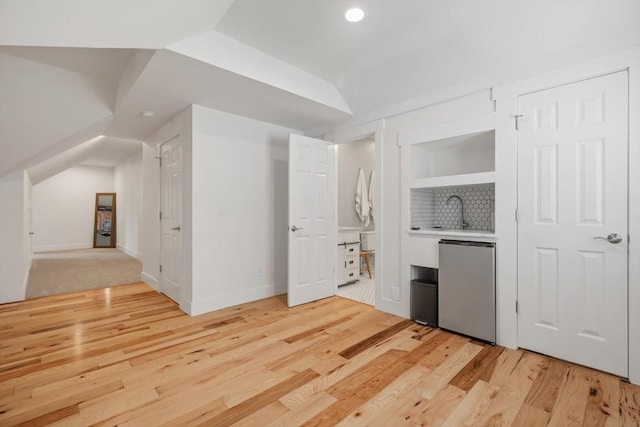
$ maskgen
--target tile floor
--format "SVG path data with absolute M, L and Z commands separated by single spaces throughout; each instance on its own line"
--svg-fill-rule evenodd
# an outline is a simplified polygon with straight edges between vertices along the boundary
M 360 275 L 360 280 L 356 283 L 338 287 L 337 295 L 346 298 L 370 305 L 375 305 L 375 275 L 372 274 L 372 278 L 370 280 L 367 273 Z

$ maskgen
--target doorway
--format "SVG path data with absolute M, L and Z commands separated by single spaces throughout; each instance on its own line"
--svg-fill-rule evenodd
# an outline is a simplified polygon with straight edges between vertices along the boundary
M 338 282 L 337 295 L 371 305 L 375 305 L 376 259 L 376 229 L 377 215 L 375 199 L 375 181 L 376 147 L 375 134 L 337 144 L 337 165 L 338 259 L 337 272 Z M 357 253 L 349 252 L 353 247 Z M 340 245 L 344 245 L 344 250 Z

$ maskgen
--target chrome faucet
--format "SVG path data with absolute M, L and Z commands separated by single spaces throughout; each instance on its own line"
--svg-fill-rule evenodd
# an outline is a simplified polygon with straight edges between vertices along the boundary
M 457 199 L 460 201 L 461 209 L 461 213 L 460 217 L 461 227 L 463 229 L 467 228 L 469 225 L 464 219 L 464 205 L 463 201 L 460 196 L 456 195 L 452 195 L 447 199 L 446 204 L 448 205 L 452 199 Z

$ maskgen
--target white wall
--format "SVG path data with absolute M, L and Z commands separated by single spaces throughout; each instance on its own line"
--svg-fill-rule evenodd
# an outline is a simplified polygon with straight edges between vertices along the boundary
M 193 251 L 193 296 L 190 309 L 192 315 L 286 292 L 287 269 L 288 181 L 288 136 L 293 130 L 193 105 L 192 201 Z
M 141 249 L 143 265 L 142 272 L 142 280 L 156 290 L 160 291 L 158 281 L 159 253 L 158 206 L 158 187 L 159 183 L 158 174 L 158 160 L 156 159 L 157 153 L 155 146 L 145 142 L 142 147 L 142 195 L 143 205 L 141 229 Z
M 140 259 L 142 255 L 142 220 L 143 198 L 142 161 L 143 159 L 142 146 L 138 151 L 125 159 L 114 168 L 114 184 L 117 195 L 117 209 L 116 213 L 117 223 L 117 247 L 133 257 Z
M 31 183 L 25 171 L 19 171 L 0 179 L 0 303 L 24 300 L 29 276 L 30 262 L 30 246 L 28 210 L 30 206 L 31 188 Z
M 33 187 L 33 248 L 34 252 L 42 251 L 63 250 L 89 248 L 93 247 L 93 230 L 95 218 L 95 194 L 99 192 L 114 192 L 114 168 L 87 166 L 75 166 L 38 184 Z M 117 209 L 121 208 L 117 195 Z
M 363 168 L 368 189 L 371 171 L 375 169 L 375 140 L 370 138 L 344 143 L 337 145 L 338 183 L 338 226 L 361 227 L 364 229 L 363 225 L 355 211 L 355 194 L 359 168 Z M 375 220 L 365 229 L 374 229 L 375 224 Z

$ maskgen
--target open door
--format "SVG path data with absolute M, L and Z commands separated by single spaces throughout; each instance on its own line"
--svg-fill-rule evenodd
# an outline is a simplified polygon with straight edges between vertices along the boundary
M 335 152 L 333 143 L 297 135 L 291 134 L 289 144 L 289 216 L 288 249 L 288 306 L 293 306 L 332 296 L 336 290 L 335 266 L 337 251 L 336 243 L 337 233 L 335 173 Z

